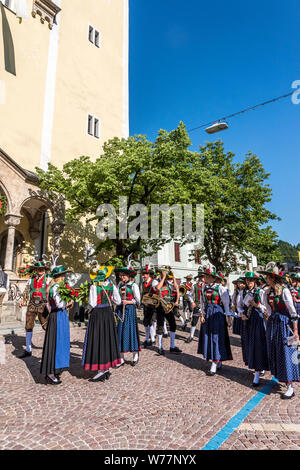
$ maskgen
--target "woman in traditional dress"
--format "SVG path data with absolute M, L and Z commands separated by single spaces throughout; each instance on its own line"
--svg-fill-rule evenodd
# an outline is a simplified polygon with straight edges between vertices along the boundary
M 237 280 L 233 281 L 234 287 L 234 292 L 232 297 L 231 304 L 232 311 L 236 313 L 238 316 L 233 319 L 232 333 L 236 335 L 241 335 L 241 326 L 242 322 L 241 315 L 243 312 L 243 296 L 246 286 L 244 278 L 239 277 Z
M 295 396 L 293 386 L 293 382 L 299 382 L 299 366 L 297 354 L 298 329 L 297 324 L 297 315 L 292 296 L 289 289 L 284 286 L 285 279 L 276 266 L 267 266 L 266 271 L 258 271 L 266 275 L 266 280 L 269 287 L 266 291 L 265 301 L 264 302 L 269 316 L 267 323 L 267 343 L 270 368 L 271 372 L 279 382 L 285 383 L 287 387 L 286 392 L 280 396 L 283 399 L 290 399 Z
M 290 276 L 290 289 L 294 302 L 296 310 L 298 317 L 298 329 L 299 331 L 300 323 L 300 273 L 292 273 Z
M 229 298 L 227 290 L 221 285 L 222 277 L 209 269 L 205 269 L 205 285 L 202 292 L 203 296 L 205 314 L 200 316 L 201 326 L 199 338 L 198 354 L 202 354 L 207 361 L 212 360 L 210 371 L 206 374 L 212 376 L 222 367 L 222 361 L 232 360 L 232 356 L 225 314 L 230 314 L 229 307 Z
M 49 315 L 47 328 L 44 341 L 43 351 L 40 372 L 46 377 L 46 381 L 53 385 L 57 385 L 61 383 L 60 374 L 65 370 L 69 368 L 70 356 L 70 330 L 68 314 L 66 308 L 73 306 L 73 300 L 68 303 L 60 297 L 59 291 L 59 283 L 64 281 L 67 270 L 66 266 L 59 266 L 54 268 L 51 274 L 54 283 L 50 284 L 49 297 Z
M 259 386 L 260 378 L 261 374 L 270 369 L 269 368 L 266 335 L 266 325 L 265 320 L 266 308 L 264 304 L 265 300 L 265 291 L 259 287 L 260 281 L 258 274 L 251 272 L 246 272 L 245 276 L 245 280 L 247 287 L 245 291 L 245 295 L 243 300 L 244 310 L 242 317 L 242 322 L 245 326 L 244 331 L 246 330 L 247 337 L 246 346 L 248 351 L 244 351 L 244 356 L 246 359 L 245 364 L 250 369 L 255 371 L 253 383 L 253 387 Z
M 82 360 L 82 364 L 85 370 L 97 372 L 95 376 L 88 381 L 93 382 L 102 382 L 109 379 L 110 375 L 109 369 L 116 367 L 122 364 L 119 348 L 118 338 L 112 305 L 117 305 L 121 304 L 121 299 L 118 290 L 109 278 L 114 268 L 102 266 L 97 272 L 89 291 L 89 309 L 91 312 L 89 318 L 88 327 L 86 333 Z
M 118 306 L 116 312 L 118 319 L 118 325 L 117 327 L 122 366 L 125 363 L 124 354 L 128 352 L 133 352 L 133 357 L 132 366 L 136 366 L 139 360 L 139 353 L 141 350 L 138 327 L 136 308 L 140 303 L 141 301 L 140 293 L 138 285 L 134 281 L 134 277 L 138 273 L 131 268 L 124 267 L 117 270 L 121 279 L 121 281 L 118 286 L 122 304 Z

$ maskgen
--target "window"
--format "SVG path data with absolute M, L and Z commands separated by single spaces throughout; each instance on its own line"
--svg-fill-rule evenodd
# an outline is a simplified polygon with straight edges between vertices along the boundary
M 99 49 L 100 45 L 100 35 L 99 31 L 95 30 L 95 44 Z
M 98 139 L 100 138 L 100 119 L 90 114 L 88 114 L 88 120 L 87 131 L 89 135 L 94 137 Z
M 91 25 L 89 25 L 88 34 L 88 40 L 97 47 L 100 48 L 101 35 L 100 32 Z
M 94 41 L 94 29 L 93 27 L 89 25 L 89 40 L 92 44 Z
M 95 118 L 94 121 L 94 136 L 97 138 L 99 138 L 99 119 Z
M 180 244 L 175 242 L 174 245 L 174 254 L 175 262 L 179 262 L 181 261 L 180 256 Z
M 201 261 L 200 250 L 195 250 L 195 264 L 200 264 L 201 266 Z

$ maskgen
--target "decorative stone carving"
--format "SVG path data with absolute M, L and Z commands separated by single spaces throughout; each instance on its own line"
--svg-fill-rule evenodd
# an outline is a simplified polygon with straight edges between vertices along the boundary
M 33 8 L 32 15 L 35 19 L 36 15 L 38 15 L 41 17 L 40 20 L 43 25 L 46 20 L 49 24 L 50 31 L 53 27 L 57 13 L 61 10 L 52 0 L 34 0 L 33 4 Z
M 20 224 L 21 216 L 11 215 L 10 214 L 5 217 L 5 224 L 9 226 L 10 227 L 15 227 L 19 225 Z

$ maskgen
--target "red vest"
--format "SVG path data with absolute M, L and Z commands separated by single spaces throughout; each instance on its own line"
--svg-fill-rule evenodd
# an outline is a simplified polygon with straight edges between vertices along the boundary
M 39 297 L 44 301 L 48 300 L 47 299 L 46 284 L 46 275 L 44 275 L 40 278 L 34 277 L 34 278 L 31 282 L 31 298 L 38 297 Z

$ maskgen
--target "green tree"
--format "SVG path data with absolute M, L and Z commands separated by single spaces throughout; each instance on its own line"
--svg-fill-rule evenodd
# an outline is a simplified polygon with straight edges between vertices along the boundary
M 189 151 L 191 142 L 182 122 L 178 128 L 168 133 L 162 129 L 154 142 L 150 142 L 143 136 L 130 137 L 126 139 L 113 139 L 104 144 L 102 155 L 94 162 L 88 157 L 82 157 L 65 164 L 62 170 L 50 165 L 47 172 L 37 169 L 41 187 L 49 191 L 61 193 L 69 203 L 66 216 L 71 223 L 87 217 L 95 221 L 97 208 L 101 204 L 108 203 L 117 208 L 119 204 L 119 197 L 127 197 L 128 207 L 140 202 L 149 208 L 151 204 L 203 204 L 205 220 L 204 239 L 203 247 L 196 254 L 203 254 L 220 271 L 228 272 L 236 267 L 237 253 L 247 262 L 249 253 L 254 253 L 259 259 L 265 261 L 269 256 L 278 258 L 276 233 L 266 224 L 271 220 L 277 219 L 276 215 L 269 211 L 265 206 L 271 199 L 272 190 L 266 182 L 269 176 L 265 171 L 258 157 L 249 153 L 241 164 L 234 162 L 234 153 L 225 153 L 222 142 L 209 143 L 197 152 Z M 116 239 L 100 241 L 97 248 L 113 255 L 105 261 L 116 265 L 124 263 L 130 254 L 151 255 L 170 240 L 162 237 L 158 240 L 128 239 L 122 240 L 118 229 Z M 181 244 L 187 243 L 187 239 L 180 238 Z M 170 238 L 176 238 L 173 231 Z M 196 221 L 193 213 L 194 228 Z M 152 218 L 149 211 L 149 223 Z M 117 214 L 119 222 L 121 214 Z
M 225 153 L 222 141 L 218 141 L 202 147 L 194 157 L 195 163 L 192 174 L 188 181 L 194 187 L 193 202 L 202 201 L 205 208 L 205 221 L 204 244 L 202 252 L 218 270 L 228 272 L 237 267 L 237 253 L 246 263 L 249 259 L 249 253 L 253 253 L 261 260 L 267 260 L 269 253 L 272 259 L 277 240 L 276 234 L 269 226 L 264 227 L 269 221 L 278 219 L 276 215 L 269 211 L 265 206 L 271 200 L 272 190 L 266 182 L 269 176 L 265 171 L 259 158 L 251 153 L 247 154 L 242 163 L 234 163 L 235 154 L 229 152 Z M 202 180 L 205 169 L 210 178 Z
M 280 240 L 278 243 L 278 248 L 281 254 L 282 260 L 283 262 L 294 263 L 295 263 L 299 260 L 298 253 L 300 250 L 300 244 L 296 245 L 298 246 L 293 246 L 293 245 L 287 242 Z
M 53 193 L 54 198 L 56 192 L 62 194 L 69 204 L 66 214 L 68 221 L 75 222 L 84 217 L 88 217 L 92 220 L 98 219 L 95 215 L 99 204 L 110 204 L 118 209 L 120 197 L 127 197 L 127 208 L 135 204 L 140 203 L 148 207 L 152 204 L 180 204 L 188 201 L 189 195 L 186 190 L 181 174 L 183 169 L 189 166 L 189 153 L 190 140 L 182 122 L 178 128 L 169 133 L 163 130 L 159 131 L 157 139 L 152 143 L 143 136 L 130 137 L 126 139 L 115 138 L 104 144 L 102 156 L 93 162 L 87 155 L 64 164 L 62 171 L 50 164 L 47 172 L 37 169 L 40 179 L 40 187 Z M 168 239 L 151 240 L 145 241 L 140 237 L 136 240 L 129 239 L 123 240 L 119 237 L 119 226 L 117 225 L 117 239 L 108 239 L 99 242 L 97 250 L 113 253 L 112 257 L 106 261 L 118 265 L 124 263 L 129 255 L 139 253 L 143 255 L 150 255 L 158 250 Z M 120 213 L 116 219 L 120 222 Z M 149 213 L 149 222 L 151 217 Z

